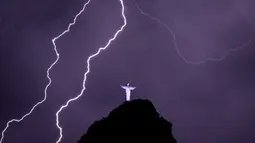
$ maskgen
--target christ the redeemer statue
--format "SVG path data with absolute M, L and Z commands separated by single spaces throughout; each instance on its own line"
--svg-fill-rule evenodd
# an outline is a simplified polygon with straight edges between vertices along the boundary
M 126 94 L 126 101 L 130 101 L 131 91 L 132 90 L 133 90 L 137 87 L 133 87 L 129 86 L 129 82 L 127 85 L 128 86 L 121 86 L 124 90 L 125 88 Z

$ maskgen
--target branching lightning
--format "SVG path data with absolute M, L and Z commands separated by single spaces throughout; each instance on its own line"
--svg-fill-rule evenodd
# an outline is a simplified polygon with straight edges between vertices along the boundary
M 203 60 L 196 62 L 187 60 L 180 51 L 177 45 L 176 38 L 174 31 L 161 20 L 159 18 L 151 16 L 151 15 L 143 11 L 136 1 L 137 0 L 133 0 L 137 8 L 140 12 L 142 15 L 146 16 L 164 26 L 170 33 L 173 38 L 174 46 L 174 47 L 178 54 L 185 63 L 195 65 L 199 65 L 205 63 L 209 61 L 213 61 L 217 62 L 221 61 L 226 58 L 229 54 L 230 52 L 234 52 L 239 50 L 249 45 L 252 41 L 254 37 L 252 38 L 247 42 L 240 46 L 239 47 L 230 49 L 226 51 L 223 55 L 218 58 L 206 58 Z
M 50 86 L 52 81 L 49 75 L 49 73 L 50 71 L 57 62 L 59 58 L 59 54 L 56 49 L 56 47 L 54 48 L 55 50 L 55 52 L 57 56 L 56 60 L 55 60 L 47 70 L 47 77 L 49 81 L 45 88 L 44 92 L 44 96 L 43 100 L 42 100 L 38 102 L 31 108 L 29 112 L 24 115 L 19 119 L 13 119 L 7 122 L 6 126 L 2 132 L 2 136 L 0 142 L 1 143 L 2 143 L 3 139 L 4 139 L 4 135 L 6 131 L 9 127 L 11 123 L 16 122 L 20 122 L 26 118 L 28 116 L 34 111 L 36 107 L 43 103 L 47 98 L 47 90 L 49 86 Z
M 50 71 L 58 61 L 59 59 L 59 55 L 55 41 L 57 40 L 64 35 L 70 31 L 70 27 L 75 24 L 77 17 L 84 11 L 86 6 L 90 3 L 90 0 L 87 0 L 89 1 L 85 3 L 82 9 L 75 17 L 72 23 L 69 24 L 67 29 L 64 31 L 59 35 L 53 38 L 52 41 L 54 48 L 55 53 L 57 57 L 56 59 L 50 66 L 47 70 L 47 77 L 49 81 L 44 90 L 44 96 L 43 100 L 40 101 L 35 104 L 30 110 L 30 111 L 23 116 L 21 117 L 23 118 L 17 119 L 13 119 L 7 122 L 6 126 L 2 132 L 2 136 L 0 142 L 1 143 L 2 143 L 3 139 L 4 139 L 4 135 L 6 131 L 9 127 L 11 123 L 16 122 L 20 122 L 22 121 L 34 111 L 36 107 L 43 103 L 45 100 L 46 102 L 47 96 L 47 91 L 52 82 L 51 78 L 50 77 Z
M 120 32 L 122 32 L 125 27 L 127 24 L 127 22 L 125 14 L 125 8 L 123 0 L 119 0 L 122 9 L 121 14 L 123 18 L 124 23 L 121 27 L 107 43 L 104 47 L 100 47 L 97 52 L 90 56 L 87 60 L 87 70 L 84 74 L 83 84 L 82 85 L 83 87 L 79 94 L 75 97 L 70 99 L 63 105 L 61 107 L 56 113 L 56 125 L 59 130 L 59 135 L 60 135 L 57 141 L 55 142 L 58 143 L 62 141 L 63 135 L 62 136 L 63 131 L 62 127 L 59 124 L 59 115 L 63 110 L 64 109 L 68 107 L 70 103 L 79 99 L 83 94 L 86 89 L 85 83 L 86 85 L 87 75 L 89 74 L 90 70 L 90 61 L 94 58 L 99 55 L 101 51 L 106 50 L 112 42 L 116 39 Z M 57 49 L 56 42 L 56 41 L 70 31 L 71 26 L 75 25 L 77 18 L 82 14 L 86 7 L 90 2 L 92 0 L 88 0 L 83 6 L 83 7 L 75 17 L 73 20 L 73 22 L 68 25 L 67 29 L 57 36 L 52 39 L 52 43 L 54 47 L 54 50 L 56 55 L 56 59 L 50 66 L 47 70 L 47 77 L 49 81 L 44 90 L 44 96 L 43 100 L 40 101 L 35 104 L 30 110 L 30 111 L 18 119 L 12 119 L 7 122 L 6 126 L 2 132 L 2 137 L 1 135 L 0 143 L 2 143 L 4 138 L 5 133 L 10 126 L 11 123 L 16 122 L 20 122 L 22 121 L 34 111 L 36 107 L 43 103 L 47 98 L 47 91 L 50 86 L 52 82 L 51 78 L 50 77 L 50 72 L 52 68 L 56 65 L 59 59 L 60 55 Z M 234 52 L 239 50 L 249 45 L 252 41 L 254 37 L 249 40 L 249 41 L 238 47 L 227 50 L 221 57 L 217 58 L 207 58 L 203 60 L 196 62 L 187 60 L 180 51 L 177 45 L 176 38 L 174 31 L 170 28 L 162 21 L 159 18 L 151 16 L 150 14 L 144 12 L 140 7 L 136 1 L 137 0 L 133 0 L 137 8 L 140 12 L 142 15 L 146 16 L 164 26 L 170 33 L 173 38 L 174 46 L 174 47 L 177 52 L 177 53 L 184 62 L 188 64 L 199 65 L 205 63 L 209 61 L 221 61 L 226 58 L 229 54 L 230 52 Z
M 60 132 L 60 134 L 59 138 L 56 143 L 62 142 L 61 141 L 63 136 L 62 133 L 63 132 L 62 128 L 59 124 L 59 115 L 63 109 L 65 109 L 69 104 L 70 103 L 74 101 L 79 99 L 83 94 L 86 88 L 85 86 L 87 77 L 88 73 L 89 75 L 90 69 L 90 60 L 99 55 L 101 51 L 107 49 L 111 43 L 113 41 L 114 41 L 119 34 L 121 32 L 122 32 L 127 23 L 127 21 L 125 15 L 125 9 L 124 5 L 123 0 L 119 0 L 121 4 L 122 10 L 122 12 L 121 12 L 124 22 L 124 23 L 121 27 L 108 42 L 104 47 L 100 47 L 96 53 L 90 56 L 89 57 L 87 60 L 87 70 L 84 75 L 83 83 L 83 87 L 80 93 L 80 94 L 73 98 L 68 100 L 57 112 L 56 115 L 56 125 L 58 128 Z

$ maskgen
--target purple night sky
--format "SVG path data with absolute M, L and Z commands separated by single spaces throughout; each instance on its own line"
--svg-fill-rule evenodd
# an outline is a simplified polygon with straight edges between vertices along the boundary
M 219 62 L 211 61 L 198 65 L 189 64 L 184 62 L 175 49 L 172 35 L 164 26 L 146 16 L 141 14 L 132 0 L 124 0 L 127 25 L 124 30 L 110 46 L 108 50 L 104 51 L 97 57 L 91 61 L 91 72 L 88 76 L 86 85 L 87 89 L 79 100 L 74 102 L 60 114 L 60 124 L 64 129 L 62 143 L 72 143 L 77 141 L 93 121 L 101 119 L 125 100 L 125 92 L 119 85 L 131 81 L 131 85 L 138 87 L 132 92 L 132 98 L 146 98 L 152 101 L 160 113 L 167 119 L 173 123 L 173 133 L 178 143 L 255 143 L 255 121 L 255 41 L 235 52 L 230 52 L 226 58 Z M 46 70 L 56 58 L 51 41 L 52 38 L 63 32 L 74 17 L 81 9 L 86 0 L 0 0 L 0 61 L 1 65 L 0 84 L 0 131 L 4 129 L 8 120 L 21 117 L 30 110 L 35 103 L 43 99 L 45 86 L 47 85 Z M 48 99 L 21 123 L 13 123 L 5 134 L 4 143 L 55 143 L 59 136 L 59 132 L 55 125 L 55 113 L 67 100 L 78 95 L 82 87 L 83 75 L 86 69 L 86 59 L 100 47 L 104 46 L 107 42 L 123 24 L 123 19 L 121 15 L 121 6 L 118 0 L 91 0 L 85 11 L 78 19 L 76 25 L 72 27 L 70 32 L 56 42 L 61 57 L 50 73 L 53 82 L 48 91 Z M 255 0 L 137 0 L 137 3 L 143 11 L 164 21 L 166 25 L 175 32 L 176 40 L 179 50 L 188 61 L 198 62 L 208 58 L 219 58 L 230 49 L 237 48 L 251 40 L 255 35 Z

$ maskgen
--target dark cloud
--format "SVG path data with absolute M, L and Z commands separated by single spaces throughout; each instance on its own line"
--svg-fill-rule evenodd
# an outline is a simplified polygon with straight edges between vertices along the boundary
M 187 64 L 180 58 L 175 49 L 172 36 L 165 27 L 141 14 L 132 1 L 124 0 L 126 8 L 126 13 L 128 24 L 117 40 L 112 43 L 107 51 L 103 51 L 99 56 L 91 61 L 91 72 L 88 76 L 87 83 L 87 88 L 82 98 L 72 104 L 60 114 L 60 123 L 64 130 L 63 142 L 75 142 L 93 121 L 105 116 L 125 99 L 124 92 L 119 85 L 130 81 L 137 88 L 132 94 L 134 98 L 148 98 L 153 102 L 159 112 L 173 123 L 174 131 L 177 141 L 181 143 L 190 142 L 214 142 L 223 143 L 228 142 L 237 143 L 245 141 L 251 143 L 255 141 L 252 135 L 255 131 L 254 100 L 255 70 L 253 66 L 255 62 L 254 55 L 254 41 L 239 51 L 231 52 L 222 62 L 210 62 L 197 66 Z M 12 118 L 20 117 L 30 109 L 35 102 L 43 98 L 43 90 L 47 83 L 46 70 L 55 59 L 51 38 L 62 32 L 72 20 L 74 16 L 82 7 L 85 1 L 59 1 L 55 0 L 41 1 L 12 1 L 0 1 L 0 23 L 1 75 L 0 118 L 0 129 L 4 128 L 7 121 Z M 13 124 L 6 134 L 5 142 L 31 142 L 36 139 L 38 143 L 43 142 L 54 142 L 58 136 L 58 131 L 55 125 L 55 113 L 66 100 L 77 95 L 81 89 L 84 71 L 86 70 L 86 58 L 100 47 L 105 45 L 107 41 L 118 29 L 124 23 L 120 13 L 121 7 L 117 0 L 106 1 L 100 0 L 92 0 L 69 34 L 58 40 L 57 44 L 60 54 L 59 63 L 50 71 L 53 82 L 48 91 L 49 98 L 43 105 L 37 108 L 35 112 L 20 124 Z M 140 0 L 136 2 L 144 11 L 164 21 L 176 34 L 178 47 L 184 56 L 191 61 L 200 61 L 207 57 L 219 57 L 231 48 L 237 48 L 250 40 L 255 34 L 254 28 L 255 20 L 252 15 L 254 11 L 254 0 L 221 0 L 215 1 L 203 0 L 184 0 L 174 1 L 154 0 L 148 1 Z

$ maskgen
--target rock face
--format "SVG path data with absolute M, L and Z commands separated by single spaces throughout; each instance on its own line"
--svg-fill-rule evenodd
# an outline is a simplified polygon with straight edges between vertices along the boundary
M 78 143 L 105 143 L 103 142 L 109 143 L 113 142 L 124 143 L 145 143 L 149 142 L 160 143 L 177 143 L 172 134 L 172 124 L 166 120 L 164 118 L 160 117 L 152 103 L 150 101 L 138 99 L 139 100 L 133 100 L 129 102 L 125 102 L 117 108 L 110 113 L 108 117 L 104 118 L 99 121 L 95 121 L 89 128 L 86 134 L 82 136 Z

